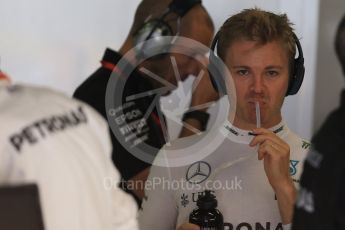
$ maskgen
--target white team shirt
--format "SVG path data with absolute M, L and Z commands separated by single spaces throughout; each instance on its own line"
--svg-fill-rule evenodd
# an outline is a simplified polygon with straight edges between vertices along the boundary
M 1 123 L 0 136 L 0 185 L 14 185 L 30 183 L 34 183 L 38 185 L 44 225 L 46 230 L 70 230 L 121 229 L 128 230 L 137 229 L 136 212 L 137 208 L 133 199 L 117 187 L 120 178 L 119 174 L 112 164 L 111 159 L 111 144 L 109 138 L 108 127 L 100 115 L 84 103 L 69 98 L 59 93 L 47 89 L 21 85 L 10 85 L 4 81 L 0 81 L 0 119 Z
M 141 230 L 156 229 L 175 229 L 184 223 L 189 222 L 189 215 L 196 206 L 198 194 L 202 194 L 205 189 L 212 190 L 218 202 L 218 208 L 223 215 L 225 229 L 237 230 L 248 229 L 252 230 L 261 229 L 269 230 L 282 229 L 281 219 L 275 194 L 269 183 L 263 167 L 263 162 L 257 159 L 257 148 L 248 146 L 253 137 L 248 131 L 239 129 L 226 122 L 216 133 L 216 139 L 223 140 L 214 152 L 202 159 L 195 159 L 187 165 L 178 167 L 172 163 L 173 167 L 169 167 L 169 160 L 176 159 L 181 156 L 194 154 L 182 150 L 185 146 L 189 146 L 200 141 L 206 133 L 199 136 L 196 135 L 177 140 L 169 146 L 165 146 L 159 153 L 160 157 L 165 156 L 168 167 L 152 166 L 146 188 L 146 195 L 139 216 L 139 225 Z M 303 161 L 306 156 L 309 144 L 288 129 L 283 121 L 271 129 L 290 146 L 290 174 L 297 185 L 302 171 Z

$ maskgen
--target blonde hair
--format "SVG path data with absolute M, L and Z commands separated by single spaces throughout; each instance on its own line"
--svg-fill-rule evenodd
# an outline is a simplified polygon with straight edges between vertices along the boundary
M 227 19 L 220 29 L 217 47 L 218 56 L 223 60 L 225 60 L 227 50 L 235 40 L 246 39 L 244 40 L 256 41 L 261 44 L 265 44 L 272 41 L 280 41 L 284 44 L 291 64 L 292 64 L 296 53 L 296 48 L 292 24 L 289 20 L 286 14 L 281 14 L 279 15 L 256 8 L 251 9 L 246 9 L 235 15 L 234 15 Z

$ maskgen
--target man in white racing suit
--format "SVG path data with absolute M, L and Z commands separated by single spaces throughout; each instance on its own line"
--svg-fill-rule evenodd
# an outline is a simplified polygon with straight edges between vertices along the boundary
M 121 176 L 113 166 L 111 160 L 111 147 L 108 130 L 106 123 L 97 112 L 85 104 L 48 89 L 23 85 L 12 85 L 5 76 L 1 74 L 0 81 L 0 118 L 1 122 L 0 139 L 0 186 L 12 186 L 30 184 L 35 183 L 38 187 L 43 219 L 44 229 L 51 230 L 122 229 L 127 230 L 137 229 L 136 212 L 136 204 L 132 198 L 117 187 Z
M 218 208 L 224 217 L 224 228 L 233 230 L 246 229 L 288 229 L 291 223 L 297 185 L 309 144 L 288 129 L 282 118 L 281 111 L 285 96 L 296 94 L 302 82 L 296 83 L 294 78 L 304 78 L 295 73 L 296 63 L 296 44 L 300 46 L 286 15 L 278 15 L 258 9 L 249 9 L 230 17 L 224 24 L 216 36 L 217 53 L 230 71 L 231 76 L 224 79 L 229 87 L 231 80 L 236 90 L 236 106 L 230 106 L 229 118 L 220 129 L 215 129 L 211 132 L 176 140 L 162 149 L 154 162 L 146 187 L 146 195 L 139 216 L 139 225 L 141 229 L 198 229 L 198 227 L 188 223 L 189 214 L 196 208 L 196 199 L 206 190 L 212 190 L 218 201 Z M 299 58 L 302 50 L 298 46 Z M 229 98 L 233 97 L 228 90 Z

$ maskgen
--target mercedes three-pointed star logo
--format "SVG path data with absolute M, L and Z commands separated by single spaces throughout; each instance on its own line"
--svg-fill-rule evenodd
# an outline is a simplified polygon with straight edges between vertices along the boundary
M 186 174 L 186 179 L 188 182 L 197 184 L 201 183 L 207 179 L 210 175 L 211 173 L 211 169 L 210 165 L 206 162 L 202 161 L 198 161 L 189 166 L 189 167 Z

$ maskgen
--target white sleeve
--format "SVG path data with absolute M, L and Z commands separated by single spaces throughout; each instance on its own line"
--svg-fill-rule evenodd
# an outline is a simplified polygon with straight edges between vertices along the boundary
M 113 225 L 112 223 L 113 229 L 124 230 L 138 230 L 137 213 L 138 208 L 137 205 L 132 196 L 126 193 L 117 186 L 112 189 L 113 194 L 112 195 L 112 207 Z M 114 167 L 113 169 L 116 171 Z
M 104 151 L 105 169 L 107 178 L 104 178 L 103 184 L 104 188 L 110 192 L 110 201 L 111 209 L 110 214 L 112 229 L 125 230 L 138 230 L 137 213 L 138 208 L 136 203 L 133 197 L 125 192 L 119 188 L 120 177 L 121 178 L 120 174 L 116 168 L 113 164 L 111 159 L 112 147 L 111 141 L 110 139 L 108 126 L 103 118 L 93 109 L 86 105 L 91 115 L 90 118 L 90 125 L 95 127 L 93 130 L 95 132 L 100 131 L 97 135 L 99 137 L 98 140 L 102 144 Z M 102 127 L 101 129 L 97 128 L 98 127 Z
M 176 224 L 178 211 L 176 203 L 173 195 L 172 186 L 172 180 L 170 176 L 170 168 L 166 167 L 160 167 L 153 164 L 150 169 L 150 173 L 145 186 L 145 197 L 143 200 L 142 207 L 139 213 L 139 226 L 141 230 L 163 229 L 165 230 L 172 229 L 176 229 Z M 163 148 L 158 154 L 163 154 L 164 150 Z

